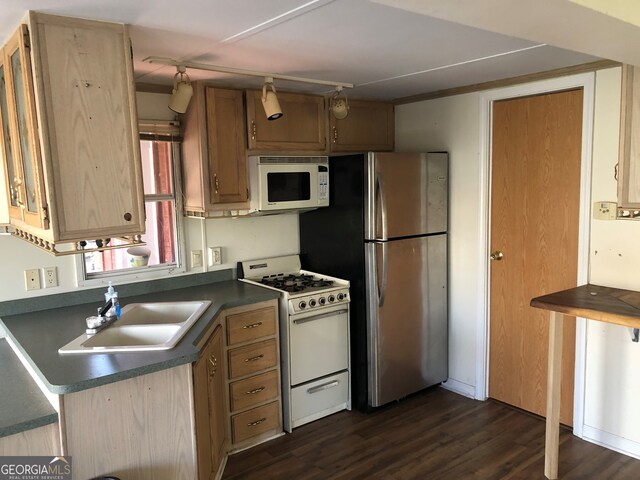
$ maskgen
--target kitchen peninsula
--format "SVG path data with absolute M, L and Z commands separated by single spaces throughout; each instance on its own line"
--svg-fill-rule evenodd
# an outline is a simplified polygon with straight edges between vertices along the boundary
M 565 315 L 580 317 L 633 328 L 640 328 L 640 292 L 626 290 L 595 285 L 587 284 L 582 286 L 538 297 L 531 300 L 531 306 L 550 311 L 548 367 L 546 421 L 545 460 L 545 476 L 550 479 L 558 479 L 559 433 L 560 395 L 563 323 Z

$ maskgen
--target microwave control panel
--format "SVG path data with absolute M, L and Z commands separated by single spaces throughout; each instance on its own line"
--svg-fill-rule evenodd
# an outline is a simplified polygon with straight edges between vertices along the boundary
M 328 200 L 329 192 L 329 179 L 328 168 L 323 166 L 319 166 L 318 177 L 318 200 Z

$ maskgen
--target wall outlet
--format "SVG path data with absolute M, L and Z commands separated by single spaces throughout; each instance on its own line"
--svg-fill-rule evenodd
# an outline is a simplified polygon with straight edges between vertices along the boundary
M 193 268 L 202 267 L 203 265 L 202 250 L 191 250 L 191 268 Z
M 43 267 L 44 288 L 49 288 L 58 286 L 57 269 L 54 265 L 54 267 Z
M 28 269 L 24 271 L 25 277 L 25 285 L 27 291 L 41 289 L 41 284 L 40 280 L 39 269 Z
M 221 265 L 222 263 L 221 247 L 208 247 L 208 265 L 210 266 Z

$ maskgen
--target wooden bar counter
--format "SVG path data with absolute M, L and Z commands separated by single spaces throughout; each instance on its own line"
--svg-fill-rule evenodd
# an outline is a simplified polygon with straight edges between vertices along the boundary
M 633 328 L 640 328 L 640 292 L 588 284 L 582 286 L 538 297 L 531 300 L 531 306 L 550 311 L 548 366 L 546 424 L 545 453 L 545 476 L 550 479 L 558 479 L 559 426 L 561 366 L 562 352 L 562 338 L 564 315 L 580 317 Z

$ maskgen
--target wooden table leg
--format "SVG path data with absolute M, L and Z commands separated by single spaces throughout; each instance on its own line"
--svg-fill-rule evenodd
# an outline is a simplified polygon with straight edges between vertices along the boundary
M 558 473 L 559 436 L 560 414 L 560 392 L 562 367 L 562 343 L 564 315 L 554 311 L 550 312 L 548 366 L 547 391 L 546 424 L 545 449 L 545 476 L 549 479 L 558 479 Z

